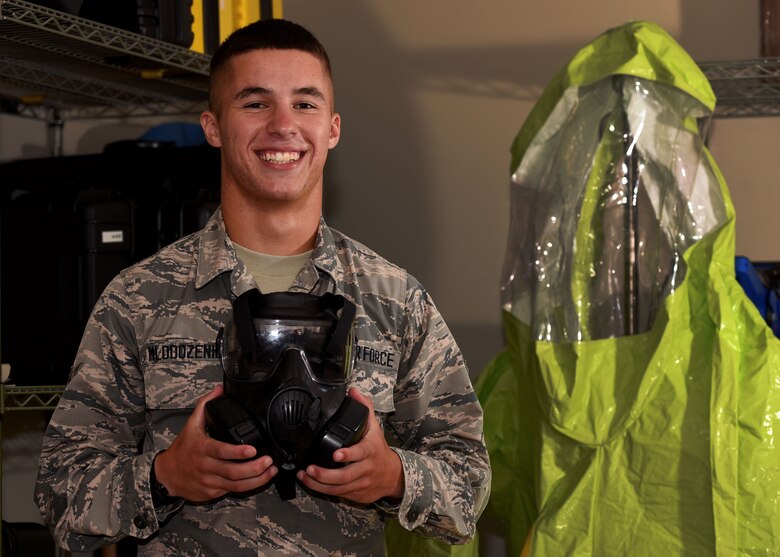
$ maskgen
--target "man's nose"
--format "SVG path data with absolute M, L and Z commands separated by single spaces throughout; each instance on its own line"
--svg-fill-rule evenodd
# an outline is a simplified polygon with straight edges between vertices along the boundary
M 269 133 L 281 135 L 288 135 L 295 132 L 296 128 L 296 124 L 293 111 L 288 107 L 278 106 L 273 109 L 271 117 L 268 124 L 268 129 Z

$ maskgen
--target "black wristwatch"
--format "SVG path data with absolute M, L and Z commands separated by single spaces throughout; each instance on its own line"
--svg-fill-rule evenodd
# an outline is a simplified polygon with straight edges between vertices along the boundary
M 154 465 L 156 458 L 164 451 L 160 451 L 154 458 L 151 465 L 150 476 L 150 487 L 154 507 L 158 507 L 176 502 L 179 499 L 170 495 L 166 487 L 157 479 Z

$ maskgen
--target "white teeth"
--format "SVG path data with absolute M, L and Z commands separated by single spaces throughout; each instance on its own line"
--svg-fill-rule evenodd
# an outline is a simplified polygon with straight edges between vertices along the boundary
M 263 152 L 260 154 L 260 158 L 265 161 L 271 162 L 277 164 L 287 164 L 296 161 L 300 158 L 300 152 Z

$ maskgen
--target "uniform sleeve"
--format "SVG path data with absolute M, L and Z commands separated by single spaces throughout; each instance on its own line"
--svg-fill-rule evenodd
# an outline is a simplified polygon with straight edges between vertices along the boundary
M 473 537 L 478 519 L 485 507 L 490 491 L 491 471 L 482 428 L 482 409 L 474 392 L 463 357 L 451 334 L 427 292 L 412 278 L 407 292 L 405 328 L 403 333 L 404 353 L 394 394 L 395 412 L 387 420 L 386 433 L 402 463 L 405 480 L 405 492 L 401 502 L 395 508 L 385 505 L 384 509 L 394 515 L 405 529 L 452 543 L 465 543 Z
M 145 414 L 143 379 L 138 366 L 138 351 L 127 293 L 121 279 L 117 278 L 106 288 L 87 324 L 68 384 L 47 428 L 41 454 L 35 493 L 36 501 L 58 544 L 73 551 L 90 551 L 126 536 L 146 538 L 159 528 L 150 493 L 149 475 L 154 453 L 140 454 L 144 432 Z

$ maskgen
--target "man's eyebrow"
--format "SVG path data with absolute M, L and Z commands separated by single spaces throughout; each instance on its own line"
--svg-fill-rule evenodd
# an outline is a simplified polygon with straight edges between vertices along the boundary
M 241 100 L 253 95 L 261 95 L 266 96 L 272 94 L 272 90 L 264 87 L 252 86 L 254 87 L 246 87 L 242 89 L 234 96 L 234 100 Z
M 325 100 L 324 94 L 315 86 L 308 87 L 304 87 L 296 89 L 294 93 L 298 94 L 316 97 L 322 100 Z
M 234 96 L 234 100 L 241 100 L 254 95 L 265 96 L 270 96 L 274 94 L 273 90 L 265 87 L 257 86 L 250 86 L 242 89 Z M 320 89 L 314 86 L 308 86 L 295 89 L 294 93 L 298 95 L 303 95 L 310 96 L 325 100 L 325 96 Z

